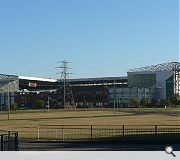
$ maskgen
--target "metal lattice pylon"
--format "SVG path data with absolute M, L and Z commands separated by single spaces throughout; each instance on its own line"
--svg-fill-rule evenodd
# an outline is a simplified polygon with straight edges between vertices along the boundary
M 63 108 L 67 108 L 69 109 L 77 107 L 75 106 L 73 94 L 69 79 L 69 75 L 72 73 L 69 73 L 69 69 L 70 69 L 68 64 L 70 63 L 68 62 L 64 60 L 65 61 L 61 61 L 61 66 L 57 67 L 57 68 L 61 69 L 61 81 L 60 79 L 61 84 L 60 87 L 57 92 L 58 94 L 58 100 L 61 106 L 63 106 Z

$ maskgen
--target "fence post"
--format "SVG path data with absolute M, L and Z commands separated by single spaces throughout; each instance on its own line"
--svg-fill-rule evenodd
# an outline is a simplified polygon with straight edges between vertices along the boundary
M 16 132 L 15 135 L 15 150 L 18 151 L 19 151 L 19 145 L 18 132 Z
M 8 131 L 8 151 L 10 151 L 10 131 Z
M 62 124 L 62 141 L 64 141 L 64 128 Z
M 93 137 L 93 129 L 91 124 L 91 141 Z
M 58 134 L 58 129 L 55 129 L 56 133 L 55 134 L 55 139 L 57 140 L 58 139 L 57 132 Z
M 3 139 L 3 135 L 1 135 L 1 151 L 3 151 L 3 142 L 4 144 Z
M 155 135 L 157 135 L 157 125 L 155 125 Z
M 39 131 L 40 133 L 40 128 L 38 124 L 38 134 L 37 132 L 38 136 L 38 142 L 40 139 L 40 135 Z
M 123 124 L 122 128 L 123 132 L 123 138 L 125 134 L 124 130 L 125 128 L 125 127 Z

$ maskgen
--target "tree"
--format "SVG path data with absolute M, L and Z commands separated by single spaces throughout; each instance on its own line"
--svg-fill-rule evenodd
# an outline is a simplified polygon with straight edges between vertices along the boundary
M 151 99 L 151 106 L 155 108 L 158 106 L 159 102 L 157 99 Z
M 179 105 L 180 103 L 180 95 L 178 94 L 177 94 L 173 95 L 173 96 L 169 98 L 171 104 L 175 105 Z
M 15 101 L 11 108 L 12 110 L 16 110 L 18 106 L 16 102 Z
M 138 107 L 139 105 L 139 100 L 140 102 L 139 98 L 132 98 L 131 97 L 130 102 L 133 107 Z
M 167 106 L 166 107 L 171 105 L 170 100 L 161 100 L 160 105 L 163 107 Z
M 143 107 L 148 107 L 150 104 L 150 99 L 146 98 L 142 98 L 140 101 L 140 105 Z
M 45 100 L 41 99 L 40 100 L 39 99 L 37 103 L 40 108 L 45 109 L 45 102 L 46 104 Z

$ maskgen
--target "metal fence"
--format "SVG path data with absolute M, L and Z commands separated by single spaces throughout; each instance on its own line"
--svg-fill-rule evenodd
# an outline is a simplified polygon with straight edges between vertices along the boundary
M 180 136 L 180 125 L 143 125 L 145 126 L 139 125 L 124 125 L 120 126 L 116 125 L 109 126 L 97 125 L 39 125 L 37 133 L 38 141 L 48 140 L 51 141 L 64 141 L 73 140 L 80 141 L 107 140 L 121 140 L 126 137 L 138 137 L 167 136 Z
M 18 133 L 19 132 L 11 131 L 6 131 L 0 130 L 0 151 L 18 151 L 19 149 Z

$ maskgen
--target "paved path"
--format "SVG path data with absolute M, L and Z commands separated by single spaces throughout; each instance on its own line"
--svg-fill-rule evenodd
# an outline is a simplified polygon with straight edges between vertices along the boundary
M 90 143 L 92 144 L 84 143 L 64 143 L 50 142 L 52 143 L 45 142 L 41 143 L 29 142 L 21 142 L 20 145 L 20 150 L 23 151 L 164 151 L 165 146 L 166 146 L 165 144 L 161 145 L 151 145 L 133 144 L 124 144 L 126 145 L 118 144 L 96 144 Z M 175 144 L 177 145 L 172 145 L 175 151 L 180 151 L 180 144 Z

